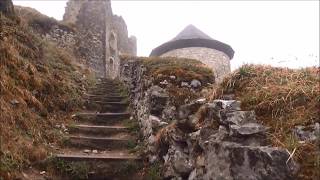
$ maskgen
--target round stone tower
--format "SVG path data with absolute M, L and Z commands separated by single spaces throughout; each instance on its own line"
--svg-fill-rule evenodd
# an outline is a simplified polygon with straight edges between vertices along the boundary
M 170 41 L 163 44 L 152 50 L 150 56 L 171 57 L 175 57 L 195 59 L 200 61 L 212 68 L 215 74 L 217 82 L 221 81 L 224 76 L 231 72 L 230 65 L 230 61 L 233 57 L 234 51 L 231 46 L 221 42 L 213 39 L 201 31 L 193 25 L 189 25 L 173 39 Z

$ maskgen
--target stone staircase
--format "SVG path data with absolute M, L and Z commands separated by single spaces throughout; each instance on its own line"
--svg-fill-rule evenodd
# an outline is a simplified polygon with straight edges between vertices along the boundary
M 124 90 L 122 84 L 116 81 L 107 79 L 101 79 L 94 88 L 89 89 L 86 95 L 88 112 L 80 112 L 75 114 L 76 123 L 67 127 L 69 134 L 65 137 L 64 148 L 60 150 L 59 154 L 56 154 L 56 158 L 65 162 L 83 162 L 90 171 L 86 179 L 132 179 L 132 176 L 127 176 L 130 172 L 141 164 L 139 156 L 135 154 L 131 153 L 136 144 L 136 135 L 129 130 L 128 123 L 130 118 L 130 114 L 128 108 L 127 95 Z

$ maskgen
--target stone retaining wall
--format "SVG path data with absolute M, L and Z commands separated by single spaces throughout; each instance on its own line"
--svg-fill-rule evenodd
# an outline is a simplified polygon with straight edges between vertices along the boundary
M 298 168 L 297 164 L 290 158 L 290 154 L 284 149 L 271 147 L 266 137 L 268 128 L 259 123 L 256 119 L 254 111 L 241 111 L 241 106 L 239 101 L 231 100 L 215 100 L 209 103 L 204 97 L 178 107 L 177 109 L 171 106 L 171 102 L 166 89 L 153 84 L 152 79 L 145 74 L 146 70 L 141 61 L 137 60 L 126 60 L 121 62 L 121 71 L 120 79 L 129 86 L 131 105 L 133 110 L 134 118 L 138 120 L 145 143 L 144 149 L 148 156 L 149 163 L 156 163 L 161 164 L 161 176 L 165 179 L 178 179 L 199 180 L 222 179 L 232 180 L 265 179 L 273 179 L 277 180 L 288 179 L 295 179 L 295 174 Z

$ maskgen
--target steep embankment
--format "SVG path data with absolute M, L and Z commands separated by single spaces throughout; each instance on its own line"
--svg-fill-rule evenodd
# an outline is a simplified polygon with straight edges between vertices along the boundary
M 151 165 L 149 169 L 148 176 L 161 179 L 160 177 L 169 178 L 209 179 L 213 177 L 227 179 L 294 179 L 297 175 L 299 179 L 317 179 L 319 166 L 319 149 L 317 149 L 317 140 L 319 125 L 319 69 L 313 68 L 294 70 L 261 66 L 244 66 L 227 77 L 221 85 L 210 84 L 213 77 L 209 70 L 196 61 L 183 59 L 167 58 L 133 58 L 128 57 L 123 60 L 121 74 L 122 78 L 130 87 L 134 113 L 140 124 L 145 144 L 148 159 Z M 198 79 L 200 83 L 195 83 Z
M 40 16 L 36 19 L 32 19 L 33 16 L 29 16 L 25 20 L 24 17 L 9 19 L 0 13 L 0 103 L 0 177 L 6 179 L 12 179 L 15 173 L 26 167 L 34 166 L 40 161 L 46 158 L 53 146 L 61 138 L 61 131 L 55 126 L 66 123 L 69 119 L 67 115 L 74 110 L 82 106 L 82 102 L 78 101 L 89 82 L 87 78 L 91 76 L 90 70 L 84 70 L 81 66 L 74 63 L 74 58 L 72 53 L 68 52 L 41 38 L 40 34 L 36 33 L 51 25 L 50 23 L 59 23 L 54 20 L 44 16 Z
M 292 153 L 294 158 L 301 164 L 301 168 L 298 174 L 300 179 L 310 179 L 320 177 L 319 171 L 320 163 L 319 145 L 316 141 L 317 131 L 316 123 L 320 123 L 320 90 L 319 68 L 309 68 L 296 70 L 284 68 L 278 68 L 267 66 L 255 65 L 244 65 L 224 80 L 217 92 L 216 98 L 223 94 L 235 94 L 236 99 L 242 102 L 242 108 L 246 110 L 255 110 L 258 120 L 271 129 L 268 137 L 274 146 L 286 148 Z

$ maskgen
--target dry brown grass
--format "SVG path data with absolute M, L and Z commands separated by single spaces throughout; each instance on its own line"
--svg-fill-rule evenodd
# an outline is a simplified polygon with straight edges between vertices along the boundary
M 70 122 L 69 115 L 71 112 L 80 108 L 82 104 L 81 97 L 84 87 L 88 86 L 88 79 L 83 77 L 83 74 L 90 75 L 90 71 L 85 71 L 78 65 L 74 63 L 73 56 L 69 53 L 57 48 L 53 45 L 40 39 L 37 35 L 32 33 L 28 27 L 22 26 L 5 17 L 0 14 L 1 33 L 0 36 L 0 139 L 0 178 L 11 179 L 14 177 L 14 173 L 20 170 L 46 158 L 50 147 L 49 143 L 55 143 L 62 137 L 54 127 L 57 124 L 66 123 Z
M 122 56 L 121 59 L 125 61 L 126 60 L 139 60 L 143 62 L 143 63 L 147 68 L 148 74 L 155 79 L 152 81 L 156 83 L 165 80 L 170 80 L 169 76 L 175 76 L 176 78 L 173 83 L 179 84 L 184 81 L 190 82 L 194 79 L 201 81 L 201 83 L 205 85 L 208 83 L 214 83 L 214 75 L 213 71 L 204 64 L 197 60 L 191 59 L 180 58 L 166 57 L 140 57 Z
M 23 17 L 21 20 L 21 24 L 25 26 L 32 27 L 32 29 L 38 33 L 43 34 L 50 32 L 54 26 L 59 27 L 59 29 L 61 29 L 74 32 L 75 31 L 74 27 L 71 26 L 58 21 L 55 19 L 42 14 L 36 10 L 32 8 L 29 7 L 15 6 L 15 11 L 17 16 Z
M 218 98 L 223 94 L 235 93 L 236 99 L 242 101 L 242 108 L 246 110 L 255 110 L 257 115 L 257 119 L 267 126 L 271 128 L 269 137 L 274 146 L 287 148 L 291 152 L 296 148 L 296 152 L 293 157 L 300 162 L 302 166 L 299 175 L 299 179 L 310 179 L 319 177 L 319 149 L 315 142 L 311 142 L 299 143 L 297 139 L 292 135 L 292 129 L 298 125 L 309 125 L 320 121 L 320 105 L 319 68 L 308 68 L 296 70 L 285 68 L 277 68 L 269 66 L 255 65 L 244 65 L 225 79 L 212 98 Z

